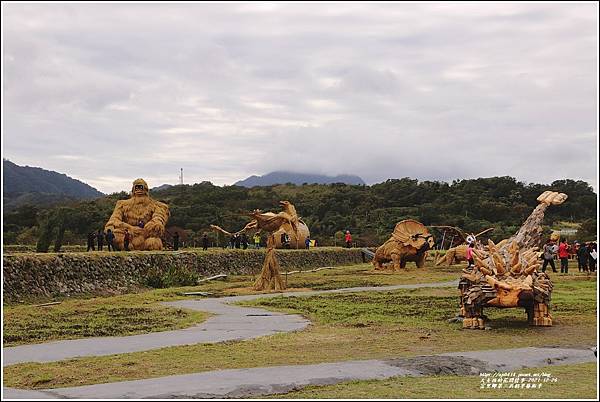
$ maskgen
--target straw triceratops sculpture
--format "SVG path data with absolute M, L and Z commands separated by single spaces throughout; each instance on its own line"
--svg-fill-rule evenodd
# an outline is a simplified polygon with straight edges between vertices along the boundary
M 400 271 L 400 269 L 405 267 L 407 261 L 415 261 L 416 265 L 420 268 L 424 267 L 427 250 L 433 247 L 434 243 L 433 237 L 422 223 L 411 219 L 407 219 L 397 223 L 391 237 L 382 245 L 376 250 L 372 263 L 376 270 L 384 269 L 384 263 L 392 262 L 394 271 Z
M 552 320 L 549 308 L 553 284 L 546 272 L 539 272 L 538 247 L 541 241 L 542 231 L 541 225 L 545 211 L 551 205 L 561 205 L 567 198 L 566 194 L 546 191 L 537 198 L 540 203 L 534 210 L 515 235 L 496 244 L 488 240 L 488 251 L 474 249 L 474 266 L 464 270 L 459 283 L 461 307 L 461 315 L 463 319 L 463 328 L 484 329 L 486 318 L 483 314 L 483 307 L 524 307 L 531 325 L 538 326 L 552 326 Z

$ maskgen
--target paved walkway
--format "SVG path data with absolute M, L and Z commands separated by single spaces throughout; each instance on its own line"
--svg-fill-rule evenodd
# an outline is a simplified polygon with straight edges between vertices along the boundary
M 32 399 L 57 398 L 100 399 L 151 398 L 155 399 L 174 398 L 246 398 L 269 394 L 283 393 L 310 385 L 325 385 L 354 380 L 381 379 L 399 376 L 420 376 L 438 374 L 475 375 L 481 372 L 506 371 L 552 365 L 571 364 L 597 361 L 593 353 L 588 349 L 533 348 L 521 348 L 501 350 L 477 351 L 387 360 L 372 360 L 352 361 L 306 365 L 282 366 L 214 371 L 149 379 L 38 391 L 17 390 L 4 388 L 4 398 L 28 398 Z
M 195 300 L 183 300 L 164 304 L 170 306 L 209 312 L 216 315 L 197 325 L 186 329 L 119 337 L 103 337 L 56 341 L 44 343 L 3 348 L 3 366 L 26 362 L 48 362 L 87 356 L 99 356 L 143 351 L 167 347 L 203 343 L 216 343 L 226 341 L 250 339 L 282 332 L 290 332 L 304 329 L 311 322 L 299 315 L 270 312 L 257 308 L 233 306 L 229 303 L 269 297 L 311 296 L 321 294 L 372 291 L 387 291 L 399 289 L 411 289 L 427 287 L 442 287 L 457 286 L 457 280 L 448 282 L 374 287 L 360 287 L 321 291 L 293 292 L 263 294 Z

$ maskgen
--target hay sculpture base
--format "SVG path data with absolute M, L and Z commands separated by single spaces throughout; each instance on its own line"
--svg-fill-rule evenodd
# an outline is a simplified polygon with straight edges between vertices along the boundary
M 270 235 L 267 242 L 267 251 L 260 276 L 257 279 L 254 286 L 254 290 L 260 291 L 267 290 L 285 290 L 285 285 L 280 274 L 279 264 L 276 256 L 274 247 L 275 241 L 274 235 Z

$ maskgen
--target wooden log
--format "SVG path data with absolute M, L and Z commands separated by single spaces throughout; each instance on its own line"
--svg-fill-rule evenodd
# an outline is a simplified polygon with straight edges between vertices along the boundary
M 223 279 L 227 278 L 227 275 L 225 274 L 219 274 L 211 277 L 198 280 L 198 284 L 199 283 L 205 282 L 218 279 Z
M 45 307 L 55 305 L 57 305 L 63 303 L 60 301 L 56 301 L 58 302 L 51 302 L 35 305 L 32 306 L 34 307 Z
M 186 296 L 208 296 L 212 294 L 209 292 L 198 291 L 196 292 L 187 292 L 181 293 L 181 295 Z

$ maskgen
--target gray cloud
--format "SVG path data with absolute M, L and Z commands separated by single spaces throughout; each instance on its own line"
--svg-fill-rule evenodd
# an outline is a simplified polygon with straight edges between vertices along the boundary
M 547 183 L 562 178 L 584 179 L 597 188 L 598 3 L 560 4 L 495 3 L 482 5 L 466 3 L 386 4 L 276 4 L 272 3 L 200 4 L 3 4 L 4 155 L 13 161 L 64 172 L 109 193 L 128 188 L 133 178 L 145 177 L 151 186 L 176 182 L 180 166 L 185 169 L 186 183 L 210 180 L 217 184 L 230 184 L 249 175 L 284 169 L 332 174 L 354 173 L 371 183 L 394 177 L 447 180 L 507 174 L 527 182 Z

